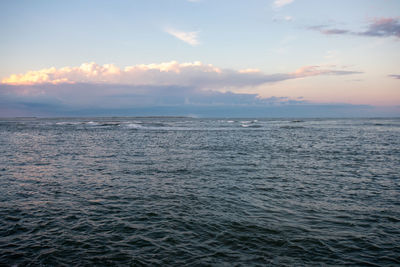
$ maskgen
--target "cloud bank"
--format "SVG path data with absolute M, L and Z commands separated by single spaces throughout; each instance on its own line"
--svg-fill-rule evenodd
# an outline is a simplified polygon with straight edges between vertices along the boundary
M 78 67 L 65 67 L 58 69 L 53 67 L 36 71 L 31 71 L 21 74 L 13 74 L 2 79 L 2 84 L 15 85 L 60 84 L 88 83 L 93 84 L 118 84 L 140 86 L 174 86 L 213 90 L 228 88 L 252 87 L 267 83 L 277 82 L 285 80 L 321 75 L 340 75 L 359 74 L 362 72 L 335 69 L 335 65 L 321 66 L 316 65 L 302 67 L 291 73 L 266 74 L 256 69 L 235 70 L 218 68 L 210 64 L 204 64 L 200 62 L 182 63 L 172 61 L 158 64 L 145 64 L 129 66 L 122 69 L 112 64 L 108 64 L 100 65 L 94 62 L 88 63 L 84 63 Z
M 264 84 L 275 83 L 291 79 L 296 79 L 322 75 L 345 75 L 358 74 L 362 72 L 337 69 L 333 66 L 304 66 L 293 72 L 288 73 L 266 74 L 256 69 L 233 70 L 219 68 L 209 64 L 204 64 L 200 62 L 182 63 L 171 61 L 166 63 L 128 66 L 122 69 L 112 64 L 101 65 L 94 63 L 84 63 L 80 66 L 75 67 L 51 68 L 11 75 L 3 79 L 0 85 L 0 100 L 2 106 L 17 109 L 21 106 L 30 108 L 46 107 L 55 111 L 62 109 L 66 110 L 83 109 L 95 110 L 164 106 L 186 107 L 205 106 L 259 106 L 294 105 L 307 103 L 302 99 L 292 99 L 284 97 L 261 98 L 258 94 L 248 93 L 235 93 L 235 91 L 246 91 Z

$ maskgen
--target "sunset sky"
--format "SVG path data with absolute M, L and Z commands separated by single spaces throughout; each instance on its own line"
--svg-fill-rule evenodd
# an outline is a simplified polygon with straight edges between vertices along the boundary
M 112 1 L 94 0 L 47 1 L 16 0 L 0 2 L 0 116 L 127 115 L 148 115 L 251 116 L 320 116 L 400 116 L 400 1 L 396 0 L 193 0 L 116 0 Z

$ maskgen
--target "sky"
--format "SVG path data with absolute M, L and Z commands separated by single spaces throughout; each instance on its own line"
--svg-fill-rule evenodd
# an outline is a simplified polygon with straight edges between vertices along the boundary
M 28 116 L 114 116 L 169 115 L 211 117 L 280 117 L 339 117 L 400 116 L 400 0 L 158 0 L 34 0 L 0 1 L 0 117 Z

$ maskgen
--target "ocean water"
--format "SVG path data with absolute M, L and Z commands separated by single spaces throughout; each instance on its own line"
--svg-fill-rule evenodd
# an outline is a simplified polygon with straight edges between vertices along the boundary
M 0 265 L 11 266 L 148 266 L 255 266 L 276 265 L 280 266 L 327 265 L 400 266 L 400 119 L 205 119 L 183 118 L 73 118 L 41 119 L 0 119 Z

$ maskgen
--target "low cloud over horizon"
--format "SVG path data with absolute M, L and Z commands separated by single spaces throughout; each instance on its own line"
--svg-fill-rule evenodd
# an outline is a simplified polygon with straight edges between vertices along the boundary
M 258 93 L 250 93 L 249 89 L 263 85 L 281 82 L 286 80 L 325 75 L 345 75 L 358 74 L 362 72 L 333 68 L 336 66 L 304 66 L 291 73 L 266 74 L 256 69 L 245 69 L 241 70 L 223 69 L 199 62 L 187 63 L 179 63 L 174 61 L 164 63 L 128 66 L 122 69 L 112 64 L 99 65 L 95 63 L 84 63 L 78 67 L 51 68 L 11 75 L 3 79 L 0 88 L 0 95 L 5 99 L 13 101 L 57 103 L 73 107 L 108 107 L 112 108 L 150 105 L 257 105 L 291 103 L 302 103 L 306 100 L 282 96 L 263 98 Z
M 218 68 L 210 64 L 204 64 L 198 61 L 187 63 L 181 63 L 173 61 L 156 64 L 143 64 L 128 66 L 122 69 L 112 64 L 108 64 L 100 65 L 94 62 L 84 63 L 77 67 L 64 67 L 58 69 L 54 67 L 18 74 L 13 74 L 2 79 L 1 83 L 11 85 L 61 84 L 65 83 L 69 84 L 78 83 L 111 84 L 140 85 L 165 85 L 188 86 L 196 88 L 209 89 L 216 89 L 233 88 L 249 86 L 256 86 L 266 83 L 272 83 L 292 79 L 323 75 L 343 75 L 360 74 L 363 72 L 336 68 L 338 67 L 334 65 L 328 65 L 322 66 L 316 65 L 304 66 L 290 73 L 286 73 L 266 74 L 257 69 L 246 69 L 238 70 Z
M 273 84 L 287 80 L 326 75 L 350 75 L 363 73 L 358 71 L 339 69 L 334 66 L 305 66 L 289 73 L 266 74 L 256 69 L 235 70 L 218 68 L 210 64 L 204 64 L 200 62 L 182 63 L 171 61 L 166 63 L 128 66 L 122 69 L 112 64 L 99 65 L 95 63 L 84 63 L 78 67 L 51 68 L 11 75 L 2 79 L 0 86 L 0 92 L 2 108 L 0 112 L 7 114 L 19 114 L 18 109 L 25 110 L 25 114 L 31 111 L 35 114 L 55 114 L 62 114 L 79 110 L 101 110 L 104 114 L 109 110 L 134 109 L 149 107 L 175 107 L 177 112 L 184 107 L 242 107 L 250 107 L 309 106 L 317 105 L 299 96 L 295 98 L 284 96 L 262 97 L 258 94 L 246 91 L 239 93 L 234 90 L 245 88 L 251 88 L 266 84 Z M 344 105 L 348 108 L 353 105 Z

